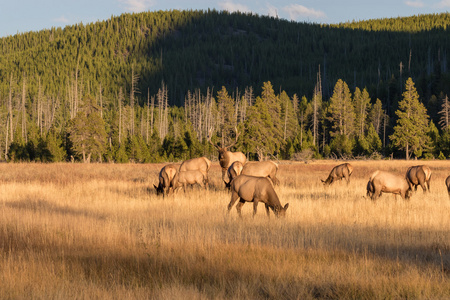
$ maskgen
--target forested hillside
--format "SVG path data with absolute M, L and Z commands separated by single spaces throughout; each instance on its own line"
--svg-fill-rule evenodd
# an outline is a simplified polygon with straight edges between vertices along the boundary
M 24 160 L 51 161 L 68 160 L 151 161 L 182 159 L 198 155 L 211 155 L 215 150 L 206 139 L 211 133 L 213 142 L 231 143 L 237 129 L 240 135 L 237 146 L 253 158 L 270 155 L 288 159 L 315 156 L 370 156 L 374 153 L 404 157 L 404 147 L 391 142 L 398 119 L 399 102 L 408 97 L 403 94 L 409 87 L 415 89 L 426 109 L 427 128 L 414 129 L 428 132 L 426 141 L 412 148 L 411 154 L 420 157 L 450 157 L 448 102 L 450 79 L 447 53 L 450 48 L 449 14 L 432 15 L 328 25 L 294 22 L 257 15 L 211 11 L 178 11 L 174 10 L 121 15 L 102 22 L 76 25 L 20 34 L 0 39 L 0 123 L 0 158 L 4 160 Z M 340 124 L 347 118 L 354 119 L 344 130 Z M 413 84 L 406 85 L 409 77 Z

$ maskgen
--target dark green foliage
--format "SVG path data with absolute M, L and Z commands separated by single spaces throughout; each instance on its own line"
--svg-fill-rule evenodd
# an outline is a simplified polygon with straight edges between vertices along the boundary
M 447 57 L 450 41 L 447 26 L 450 14 L 428 15 L 328 25 L 291 22 L 275 18 L 249 14 L 212 11 L 180 11 L 174 10 L 123 15 L 99 22 L 20 34 L 0 39 L 0 121 L 3 126 L 0 132 L 0 156 L 15 161 L 60 161 L 77 159 L 105 161 L 128 162 L 152 162 L 166 160 L 179 160 L 202 155 L 211 155 L 215 151 L 206 141 L 205 127 L 215 127 L 213 135 L 225 144 L 233 142 L 235 125 L 242 134 L 235 148 L 248 153 L 251 157 L 282 154 L 280 158 L 291 158 L 298 152 L 313 151 L 315 155 L 370 155 L 381 150 L 380 137 L 385 136 L 387 155 L 403 148 L 391 127 L 405 116 L 394 114 L 401 102 L 406 78 L 413 78 L 431 120 L 441 126 L 441 99 L 450 92 L 450 66 Z M 419 144 L 407 152 L 450 155 L 445 129 L 443 133 L 430 132 L 432 150 Z M 182 106 L 189 90 L 213 91 L 214 87 L 222 87 L 206 106 L 202 107 L 199 102 L 190 103 L 189 113 Z M 256 89 L 256 99 L 245 102 L 253 104 L 244 109 L 239 98 L 248 87 Z M 318 118 L 313 127 L 312 100 L 317 83 L 321 106 L 314 116 Z M 85 95 L 90 95 L 88 101 L 95 114 L 86 113 L 83 103 Z M 157 96 L 162 88 L 167 94 L 161 98 Z M 157 99 L 150 110 L 150 98 Z M 349 110 L 349 101 L 353 101 L 354 110 Z M 164 97 L 168 98 L 169 108 L 164 105 Z M 339 96 L 344 102 L 337 105 Z M 350 90 L 356 92 L 352 100 Z M 391 145 L 388 136 L 393 137 Z
M 410 158 L 411 153 L 415 153 L 416 157 L 420 157 L 424 148 L 425 150 L 429 147 L 430 139 L 426 130 L 429 124 L 427 112 L 425 107 L 419 100 L 419 96 L 415 87 L 414 83 L 411 78 L 407 79 L 405 87 L 405 91 L 403 94 L 403 100 L 399 104 L 399 110 L 395 111 L 398 117 L 397 124 L 394 128 L 394 132 L 390 137 L 394 145 L 401 149 L 405 150 L 406 156 L 406 160 Z
M 106 134 L 104 122 L 100 115 L 99 108 L 95 105 L 94 100 L 91 96 L 84 97 L 84 105 L 81 111 L 79 111 L 74 119 L 72 119 L 69 125 L 70 140 L 72 141 L 74 151 L 79 155 L 82 155 L 83 162 L 88 162 L 91 160 L 100 160 L 106 151 Z

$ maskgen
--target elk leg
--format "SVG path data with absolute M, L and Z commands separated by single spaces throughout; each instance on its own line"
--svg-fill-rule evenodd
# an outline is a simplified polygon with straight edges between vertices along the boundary
M 242 198 L 236 206 L 236 209 L 238 213 L 239 217 L 241 217 L 242 219 L 242 215 L 241 211 L 242 207 L 245 203 L 245 200 L 242 200 Z
M 381 190 L 379 191 L 376 189 L 374 189 L 374 191 L 372 195 L 371 199 L 374 201 L 381 196 L 382 192 Z
M 269 206 L 270 205 L 265 204 L 266 213 L 268 217 L 270 217 Z
M 253 217 L 256 215 L 257 211 L 258 202 L 260 202 L 256 199 L 253 199 Z
M 207 191 L 209 188 L 209 179 L 207 176 L 204 180 L 204 186 Z
M 230 203 L 228 205 L 228 213 L 229 213 L 231 209 L 234 204 L 239 198 L 239 197 L 238 193 L 237 193 L 233 191 L 231 197 Z

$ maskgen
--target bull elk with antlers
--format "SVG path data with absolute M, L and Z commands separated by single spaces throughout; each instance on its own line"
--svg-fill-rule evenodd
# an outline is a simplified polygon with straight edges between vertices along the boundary
M 219 163 L 222 169 L 222 179 L 225 183 L 225 176 L 228 169 L 231 165 L 233 162 L 238 161 L 242 163 L 243 166 L 245 164 L 247 160 L 245 155 L 241 152 L 235 152 L 227 151 L 236 144 L 238 140 L 240 133 L 239 134 L 236 127 L 236 136 L 235 141 L 231 144 L 227 146 L 221 147 L 217 144 L 213 144 L 211 140 L 211 136 L 209 133 L 208 138 L 208 142 L 212 145 L 217 149 L 219 153 L 218 157 Z

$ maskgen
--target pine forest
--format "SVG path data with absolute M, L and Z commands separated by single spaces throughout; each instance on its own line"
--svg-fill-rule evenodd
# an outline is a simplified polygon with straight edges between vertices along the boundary
M 260 15 L 211 10 L 203 11 L 184 11 L 172 10 L 112 16 L 109 20 L 26 33 L 0 38 L 0 160 L 48 162 L 68 161 L 97 162 L 157 162 L 183 160 L 198 156 L 216 157 L 216 151 L 212 144 L 230 145 L 239 137 L 235 146 L 252 160 L 268 158 L 300 160 L 327 158 L 404 158 L 445 159 L 450 157 L 450 66 L 446 55 L 450 50 L 450 13 L 331 24 L 301 23 Z

